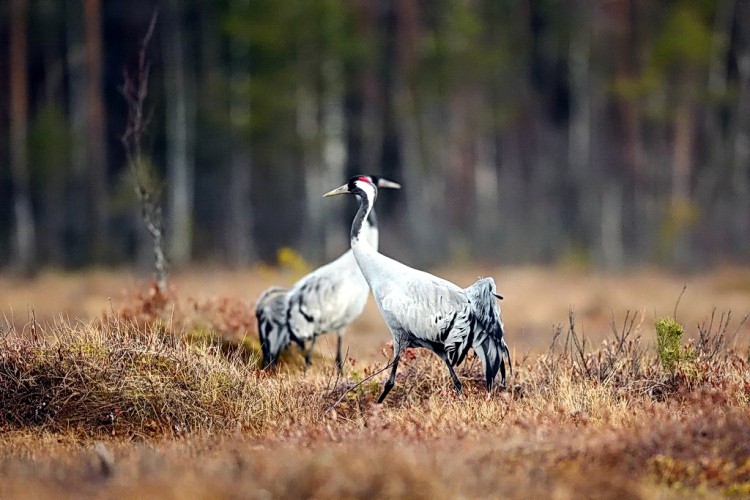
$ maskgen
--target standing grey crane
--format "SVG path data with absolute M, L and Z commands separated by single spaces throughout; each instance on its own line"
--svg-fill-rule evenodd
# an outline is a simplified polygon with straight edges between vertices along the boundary
M 336 332 L 338 337 L 336 363 L 338 370 L 342 371 L 342 338 L 346 327 L 361 314 L 367 299 L 369 288 L 350 249 L 338 258 L 303 277 L 288 289 L 272 287 L 262 293 L 257 302 L 256 315 L 264 365 L 272 365 L 284 349 L 293 341 L 305 352 L 305 341 L 311 341 L 305 356 L 306 366 L 309 366 L 316 338 L 323 333 Z M 369 245 L 374 248 L 378 248 L 378 231 L 375 213 L 371 212 L 363 225 L 362 230 Z M 373 184 L 381 188 L 400 189 L 400 184 L 379 176 L 366 176 Z
M 393 387 L 402 350 L 408 347 L 424 347 L 432 350 L 446 363 L 456 391 L 461 392 L 461 383 L 452 368 L 462 362 L 471 346 L 482 361 L 485 373 L 487 390 L 491 389 L 494 378 L 500 368 L 503 386 L 506 382 L 505 359 L 512 371 L 510 355 L 504 339 L 504 330 L 497 299 L 502 299 L 497 293 L 493 278 L 482 278 L 466 289 L 425 272 L 414 269 L 381 254 L 363 236 L 365 221 L 373 209 L 378 193 L 377 185 L 367 176 L 356 176 L 349 179 L 348 183 L 325 194 L 329 196 L 348 193 L 356 195 L 361 202 L 351 228 L 351 247 L 354 257 L 373 293 L 377 305 L 392 335 L 394 356 L 391 372 L 377 401 L 381 403 Z

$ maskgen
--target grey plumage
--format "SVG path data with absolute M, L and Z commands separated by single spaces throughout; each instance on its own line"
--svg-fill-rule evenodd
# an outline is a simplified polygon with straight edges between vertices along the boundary
M 369 289 L 350 249 L 340 257 L 308 274 L 287 289 L 273 287 L 267 290 L 259 297 L 256 307 L 256 316 L 264 361 L 264 365 L 272 365 L 284 349 L 294 342 L 304 351 L 306 341 L 310 343 L 305 356 L 306 364 L 310 364 L 314 343 L 319 335 L 330 332 L 336 332 L 338 337 L 336 359 L 337 369 L 342 370 L 342 338 L 346 327 L 360 315 L 366 303 Z M 362 235 L 375 249 L 378 245 L 378 235 L 377 222 L 373 213 L 362 225 Z M 368 176 L 372 181 L 385 188 L 401 188 L 397 183 L 378 176 Z
M 461 392 L 461 383 L 452 368 L 464 360 L 469 348 L 473 348 L 483 363 L 487 389 L 491 389 L 496 374 L 500 369 L 503 386 L 506 382 L 505 359 L 511 367 L 509 351 L 504 339 L 504 331 L 493 278 L 484 278 L 465 289 L 428 273 L 414 269 L 381 254 L 361 236 L 361 229 L 377 198 L 377 187 L 365 176 L 355 176 L 348 183 L 326 194 L 326 196 L 348 193 L 358 195 L 360 206 L 352 224 L 351 237 L 352 252 L 372 292 L 379 309 L 392 334 L 394 355 L 391 373 L 378 400 L 382 402 L 393 386 L 402 349 L 412 346 L 429 348 L 445 362 L 457 390 Z

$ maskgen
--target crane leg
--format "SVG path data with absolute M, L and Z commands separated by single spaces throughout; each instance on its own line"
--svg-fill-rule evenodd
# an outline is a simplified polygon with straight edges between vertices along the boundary
M 391 330 L 393 341 L 393 347 L 394 357 L 391 372 L 383 388 L 383 390 L 376 402 L 380 405 L 385 398 L 394 386 L 398 366 L 402 350 L 402 346 L 405 347 L 409 345 L 408 342 L 409 337 L 408 332 L 398 330 L 395 332 Z
M 454 384 L 454 387 L 458 394 L 462 394 L 462 385 L 448 359 L 447 355 L 443 352 L 439 352 L 438 355 L 442 358 L 446 365 L 448 369 Z
M 317 336 L 313 336 L 311 341 L 310 346 L 305 355 L 305 370 L 311 365 L 312 355 L 314 347 L 316 340 Z
M 400 350 L 395 356 L 392 367 L 391 372 L 388 379 L 385 384 L 382 392 L 376 401 L 378 404 L 382 403 L 385 398 L 391 390 L 395 384 L 395 380 L 398 364 L 400 360 Z
M 342 348 L 343 330 L 339 330 L 337 333 L 338 339 L 337 347 L 336 362 L 337 369 L 339 374 L 342 374 L 343 365 L 342 354 Z

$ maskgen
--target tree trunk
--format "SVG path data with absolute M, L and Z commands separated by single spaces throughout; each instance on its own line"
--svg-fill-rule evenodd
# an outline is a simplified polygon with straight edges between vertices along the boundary
M 168 225 L 170 232 L 168 243 L 168 250 L 173 264 L 177 266 L 188 264 L 192 255 L 192 224 L 194 208 L 194 153 L 195 107 L 194 76 L 191 70 L 192 58 L 186 55 L 186 49 L 184 25 L 184 6 L 179 0 L 170 0 L 167 7 L 166 26 L 162 45 L 164 49 L 165 70 L 167 155 Z
M 71 170 L 65 204 L 67 214 L 66 227 L 62 230 L 65 235 L 65 264 L 82 265 L 88 251 L 86 245 L 88 220 L 87 211 L 81 200 L 87 200 L 86 191 L 87 152 L 86 139 L 87 130 L 86 95 L 87 87 L 85 42 L 83 30 L 83 9 L 80 0 L 67 0 L 65 4 L 66 57 L 66 69 L 68 77 L 67 93 L 68 105 L 68 121 L 71 134 L 70 156 Z
M 385 204 L 381 212 L 387 215 L 383 219 L 387 222 L 392 214 L 399 214 L 398 218 L 409 222 L 408 226 L 400 224 L 401 233 L 387 239 L 401 242 L 400 247 L 412 250 L 402 258 L 422 266 L 430 261 L 434 247 L 426 248 L 430 224 L 425 223 L 424 212 L 425 204 L 430 198 L 430 181 L 423 175 L 424 167 L 421 158 L 418 115 L 413 84 L 416 67 L 416 46 L 419 29 L 419 6 L 415 0 L 396 0 L 389 3 L 384 17 L 386 38 L 382 66 L 383 104 L 381 162 L 386 176 L 407 186 L 420 186 L 419 191 L 408 197 L 402 195 L 394 198 L 394 203 Z M 404 233 L 405 226 L 415 230 Z M 403 168 L 406 163 L 410 168 Z
M 617 146 L 614 167 L 604 173 L 606 180 L 599 188 L 602 196 L 601 215 L 602 232 L 600 246 L 605 266 L 618 267 L 623 266 L 626 247 L 622 227 L 615 232 L 615 228 L 603 229 L 616 222 L 622 224 L 624 219 L 622 212 L 627 210 L 623 203 L 631 198 L 625 196 L 625 186 L 635 185 L 642 174 L 639 162 L 640 138 L 639 129 L 638 104 L 636 100 L 625 96 L 619 96 L 615 102 L 618 113 L 618 121 L 609 133 Z M 638 74 L 636 47 L 637 5 L 633 0 L 615 2 L 609 6 L 614 33 L 615 67 L 615 79 L 619 81 L 633 81 Z M 607 241 L 612 238 L 618 238 L 619 242 Z
M 614 269 L 620 268 L 624 263 L 624 250 L 622 230 L 623 220 L 623 187 L 615 182 L 609 181 L 602 190 L 601 243 L 603 263 L 605 268 Z
M 589 1 L 581 0 L 575 4 L 580 15 L 575 17 L 577 23 L 571 28 L 571 38 L 568 51 L 569 66 L 570 114 L 568 125 L 568 163 L 570 171 L 570 191 L 565 198 L 569 198 L 563 208 L 569 213 L 564 213 L 565 233 L 568 239 L 568 251 L 574 251 L 584 245 L 588 246 L 592 240 L 592 232 L 591 221 L 596 220 L 600 207 L 598 201 L 596 170 L 591 168 L 592 116 L 592 104 L 591 65 L 591 33 Z
M 736 19 L 739 24 L 737 28 L 738 35 L 737 48 L 738 84 L 739 94 L 737 98 L 735 126 L 732 148 L 732 183 L 735 193 L 735 204 L 732 225 L 732 231 L 735 235 L 740 256 L 747 258 L 750 252 L 750 79 L 750 22 L 748 18 L 750 14 L 750 2 L 745 1 L 738 4 Z
M 344 98 L 344 110 L 346 133 L 346 164 L 344 178 L 364 173 L 380 173 L 380 170 L 371 171 L 375 159 L 380 157 L 382 142 L 382 132 L 381 91 L 374 65 L 367 65 L 358 60 L 352 61 L 345 67 L 346 83 L 346 94 Z M 379 10 L 383 7 L 378 3 L 359 0 L 356 4 L 357 35 L 361 40 L 375 41 L 377 35 Z M 340 223 L 333 224 L 348 231 L 350 224 L 349 218 L 345 216 Z
M 64 262 L 65 247 L 62 237 L 66 213 L 64 209 L 64 196 L 66 184 L 69 174 L 69 131 L 64 114 L 64 92 L 65 62 L 64 44 L 58 43 L 57 36 L 45 36 L 40 40 L 45 74 L 44 85 L 44 96 L 37 108 L 33 122 L 34 136 L 30 141 L 30 155 L 30 162 L 36 166 L 37 170 L 43 172 L 38 191 L 40 200 L 38 214 L 37 227 L 40 233 L 45 235 L 37 242 L 37 261 L 41 263 L 59 266 Z M 61 30 L 64 26 L 64 4 L 60 2 L 37 3 L 39 24 L 37 29 L 57 35 L 62 34 Z
M 308 242 L 306 254 L 307 258 L 317 262 L 326 256 L 324 252 L 325 226 L 323 215 L 323 206 L 316 193 L 320 192 L 324 184 L 321 174 L 322 163 L 321 152 L 321 130 L 318 96 L 315 88 L 317 80 L 315 70 L 319 69 L 307 63 L 313 59 L 313 55 L 305 51 L 305 47 L 301 47 L 298 57 L 298 70 L 296 92 L 296 131 L 299 144 L 299 158 L 301 170 L 304 176 L 305 192 L 305 223 L 303 231 L 303 239 Z
M 108 205 L 107 172 L 107 150 L 106 117 L 103 90 L 103 51 L 102 28 L 102 0 L 84 0 L 86 79 L 86 102 L 87 124 L 86 139 L 88 176 L 89 186 L 92 255 L 96 261 L 102 261 L 106 255 L 107 245 Z
M 692 106 L 687 97 L 683 97 L 676 110 L 674 128 L 675 126 L 672 163 L 673 167 L 670 222 L 675 229 L 675 237 L 673 245 L 673 259 L 675 263 L 681 266 L 687 265 L 691 257 L 690 238 L 690 232 L 692 206 L 690 188 L 690 181 L 692 173 L 692 158 L 694 154 L 694 113 Z
M 404 59 L 404 52 L 410 51 L 408 39 L 404 35 L 410 21 L 408 15 L 412 10 L 413 0 L 381 2 L 380 21 L 382 25 L 380 29 L 383 41 L 380 48 L 382 53 L 380 72 L 378 79 L 381 90 L 381 116 L 380 120 L 382 128 L 379 163 L 382 167 L 382 173 L 389 178 L 399 182 L 403 176 L 402 162 L 398 128 L 398 97 L 397 92 L 398 78 L 406 78 L 406 65 Z M 397 213 L 403 206 L 384 204 L 379 207 L 378 212 L 381 221 L 391 219 L 391 215 Z
M 484 260 L 496 260 L 500 254 L 497 248 L 497 243 L 499 239 L 497 219 L 494 214 L 499 214 L 499 201 L 497 195 L 498 190 L 496 170 L 497 158 L 495 157 L 496 151 L 494 147 L 493 135 L 491 124 L 479 128 L 475 138 L 475 149 L 477 158 L 474 188 L 475 208 L 475 219 L 472 225 L 474 233 L 473 240 L 476 256 Z M 492 103 L 483 95 L 480 105 L 483 109 L 491 109 Z
M 675 132 L 673 156 L 672 201 L 680 203 L 688 203 L 690 196 L 690 178 L 692 169 L 693 143 L 693 127 L 694 121 L 691 106 L 688 102 L 683 101 L 678 106 L 675 116 Z
M 430 201 L 441 199 L 440 192 L 443 187 L 437 175 L 428 175 L 425 167 L 420 136 L 420 125 L 413 91 L 403 82 L 398 82 L 395 103 L 399 111 L 398 129 L 399 147 L 404 163 L 410 167 L 403 170 L 403 178 L 396 177 L 395 180 L 404 184 L 407 190 L 412 186 L 419 187 L 409 196 L 399 196 L 405 199 L 405 209 L 402 226 L 410 228 L 409 234 L 404 236 L 404 241 L 411 250 L 411 254 L 406 257 L 420 266 L 432 265 L 445 246 L 436 241 L 436 237 L 446 236 L 435 230 L 436 222 L 435 214 L 430 212 Z M 380 241 L 387 241 L 384 237 Z
M 323 183 L 316 192 L 310 193 L 317 203 L 320 204 L 321 195 L 332 186 L 338 185 L 343 182 L 345 173 L 346 153 L 345 130 L 343 75 L 341 63 L 330 55 L 323 65 L 322 125 L 322 171 L 319 178 Z M 326 206 L 322 231 L 323 237 L 322 246 L 323 254 L 330 258 L 341 252 L 339 248 L 334 247 L 335 243 L 348 241 L 347 233 L 341 225 L 331 223 L 332 220 L 341 220 L 342 203 L 336 206 Z
M 13 236 L 12 259 L 13 266 L 21 273 L 28 274 L 34 271 L 36 246 L 35 235 L 35 225 L 33 215 L 29 181 L 28 148 L 27 140 L 28 126 L 28 86 L 27 63 L 27 26 L 28 4 L 26 0 L 11 0 L 9 57 L 10 67 L 10 164 L 13 187 L 13 210 L 15 221 Z
M 475 139 L 477 138 L 475 119 L 478 108 L 475 91 L 470 85 L 464 85 L 453 90 L 448 107 L 448 124 L 446 136 L 447 159 L 445 177 L 445 199 L 451 200 L 447 218 L 450 223 L 450 238 L 447 244 L 450 258 L 459 261 L 467 259 L 470 255 L 470 237 L 472 233 L 472 227 L 475 223 L 476 163 Z
M 234 266 L 248 265 L 256 255 L 253 236 L 253 213 L 251 204 L 252 162 L 252 152 L 244 133 L 249 127 L 252 112 L 247 88 L 251 83 L 247 50 L 235 41 L 230 45 L 229 112 L 231 134 L 230 141 L 230 157 L 228 191 L 228 218 L 225 231 L 229 263 Z

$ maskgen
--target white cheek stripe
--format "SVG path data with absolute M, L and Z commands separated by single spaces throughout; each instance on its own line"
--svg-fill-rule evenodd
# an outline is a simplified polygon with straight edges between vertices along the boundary
M 366 182 L 357 180 L 355 183 L 357 187 L 368 193 L 369 196 L 372 200 L 375 196 L 377 191 L 375 187 L 371 184 Z

